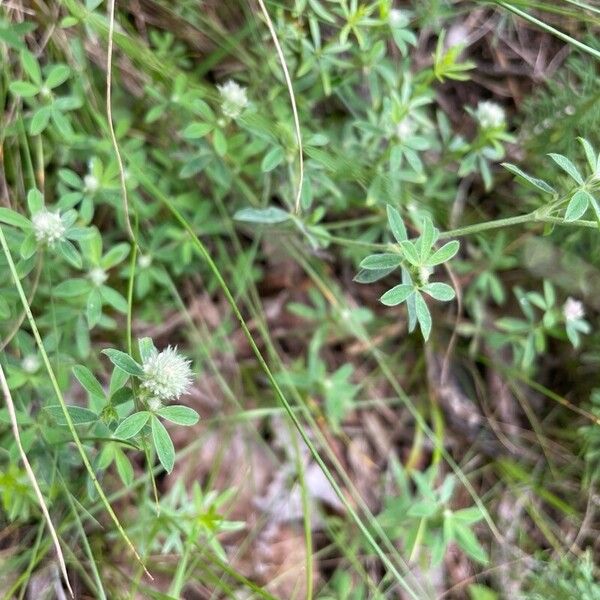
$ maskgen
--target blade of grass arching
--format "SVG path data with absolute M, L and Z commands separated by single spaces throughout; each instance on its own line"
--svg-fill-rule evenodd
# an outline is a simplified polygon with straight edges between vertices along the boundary
M 116 527 L 120 535 L 144 569 L 147 575 L 152 579 L 151 575 L 146 569 L 140 556 L 122 526 L 97 479 L 66 405 L 64 398 L 47 354 L 40 334 L 15 267 L 2 227 L 0 227 L 0 242 L 15 286 L 24 309 L 33 334 L 51 383 L 64 415 L 67 426 L 86 470 L 92 481 L 104 506 Z
M 171 201 L 149 178 L 137 165 L 132 165 L 132 169 L 143 187 L 154 197 L 162 203 L 185 230 L 199 253 L 208 265 L 232 310 L 261 368 L 265 374 L 277 398 L 285 408 L 287 415 L 295 426 L 307 447 L 350 516 L 386 568 L 390 570 L 403 588 L 412 598 L 420 599 L 379 545 L 356 511 L 348 501 L 343 492 L 321 457 L 302 424 L 279 385 L 247 326 L 246 322 L 221 273 L 207 249 L 197 236 L 188 221 L 178 210 Z
M 296 467 L 301 493 L 301 500 L 303 515 L 303 524 L 306 552 L 306 562 L 305 566 L 306 584 L 306 592 L 305 596 L 306 600 L 312 600 L 313 594 L 313 560 L 312 552 L 313 546 L 312 542 L 311 513 L 310 500 L 305 477 L 305 469 L 297 438 L 294 433 L 289 424 L 290 430 L 289 434 L 292 440 L 294 451 Z
M 502 7 L 532 24 L 538 27 L 544 31 L 581 50 L 597 59 L 600 59 L 600 52 L 584 43 L 553 27 L 541 20 L 521 10 L 515 6 L 502 0 L 494 0 L 496 4 Z
M 305 400 L 291 381 L 288 387 L 294 400 L 299 406 L 299 411 L 306 420 L 314 435 L 319 447 L 323 449 L 334 469 L 343 482 L 355 502 L 368 520 L 371 526 L 385 546 L 387 551 L 407 573 L 409 568 L 377 522 L 374 516 L 346 472 L 315 419 L 310 408 L 306 405 Z M 274 364 L 278 371 L 285 372 L 286 368 L 281 360 L 279 352 L 273 342 L 269 333 L 265 316 L 261 306 L 260 295 L 251 281 L 250 286 L 244 298 L 248 310 L 252 314 L 258 330 L 266 347 L 269 358 Z M 222 213 L 229 234 L 235 246 L 237 255 L 244 252 L 226 211 L 223 208 Z M 420 587 L 420 582 L 415 580 L 416 585 Z M 219 209 L 223 207 L 218 203 Z
M 299 405 L 301 415 L 305 418 L 320 448 L 324 451 L 334 470 L 341 479 L 352 497 L 371 526 L 385 546 L 388 553 L 408 573 L 409 568 L 377 522 L 374 516 L 344 469 L 326 437 L 322 432 L 320 427 L 296 386 L 291 383 L 288 387 L 293 400 Z M 266 347 L 269 358 L 273 363 L 276 369 L 282 373 L 286 372 L 286 367 L 280 359 L 280 350 L 276 348 L 268 330 L 267 321 L 261 303 L 260 297 L 255 285 L 250 279 L 250 285 L 243 298 Z M 236 231 L 232 224 L 229 215 L 220 202 L 217 202 L 230 237 L 234 244 L 237 256 L 244 252 L 239 240 Z M 256 236 L 255 243 L 260 240 L 260 236 Z M 420 585 L 419 581 L 415 580 L 416 584 Z
M 59 540 L 44 498 L 39 486 L 35 475 L 22 445 L 15 409 L 13 402 L 12 397 L 4 372 L 2 365 L 0 363 L 0 386 L 2 389 L 11 423 L 13 434 L 18 450 L 20 457 L 30 482 L 34 490 L 39 506 L 50 533 L 57 556 L 63 578 L 71 597 L 75 598 L 69 579 L 65 561 Z M 5 243 L 2 231 L 2 242 Z
M 98 600 L 107 600 L 107 598 L 93 554 L 79 515 L 76 507 L 73 501 L 71 494 L 60 476 L 60 480 L 75 520 L 76 528 L 82 541 L 83 547 L 88 559 L 88 565 L 91 570 L 93 579 L 95 583 L 95 593 Z
M 19 593 L 17 600 L 23 600 L 28 587 L 25 584 L 29 579 L 37 562 L 39 561 L 38 556 L 43 534 L 45 527 L 44 522 L 40 522 L 40 523 L 34 544 L 31 550 L 31 558 L 25 571 L 23 574 L 24 578 L 24 582 Z M 8 592 L 6 597 L 12 597 L 16 589 L 13 589 Z
M 417 408 L 398 382 L 384 355 L 371 340 L 365 328 L 361 324 L 356 324 L 356 337 L 369 348 L 381 371 L 404 404 L 419 427 L 421 427 L 433 445 L 438 448 L 447 463 L 467 490 L 481 512 L 495 538 L 501 542 L 502 537 L 499 531 L 476 491 L 468 480 L 460 467 L 445 448 L 440 446 L 440 442 L 435 433 L 429 426 Z M 333 284 L 326 285 L 317 272 L 311 265 L 309 260 L 305 258 L 290 244 L 288 251 L 293 252 L 296 259 L 316 283 L 323 294 L 335 302 L 339 311 L 343 303 L 342 296 L 339 292 L 335 293 Z

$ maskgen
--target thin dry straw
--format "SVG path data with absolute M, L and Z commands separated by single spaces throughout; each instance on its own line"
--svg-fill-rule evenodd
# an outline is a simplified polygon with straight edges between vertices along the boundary
M 133 243 L 137 244 L 135 236 L 130 220 L 129 206 L 127 192 L 124 168 L 113 125 L 112 108 L 112 63 L 115 9 L 116 0 L 110 0 L 109 7 L 109 25 L 107 55 L 106 88 L 106 113 L 108 126 L 113 147 L 118 164 L 121 190 L 125 216 L 128 233 Z
M 56 552 L 62 575 L 71 597 L 74 598 L 74 594 L 68 578 L 66 565 L 57 534 L 54 527 L 43 496 L 36 479 L 35 475 L 24 450 L 21 441 L 15 409 L 10 390 L 1 363 L 0 366 L 0 382 L 6 403 L 8 412 L 12 427 L 13 433 L 21 459 L 36 496 L 45 520 L 49 529 Z
M 273 41 L 281 64 L 290 98 L 294 120 L 295 130 L 299 152 L 299 180 L 295 203 L 295 212 L 299 214 L 304 175 L 303 150 L 300 125 L 293 87 L 285 59 L 275 30 L 263 0 L 258 0 L 260 7 L 265 19 Z

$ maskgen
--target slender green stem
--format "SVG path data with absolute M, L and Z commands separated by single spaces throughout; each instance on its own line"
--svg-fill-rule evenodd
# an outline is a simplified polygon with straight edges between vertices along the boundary
M 63 396 L 55 374 L 49 359 L 26 296 L 20 280 L 2 228 L 0 226 L 0 243 L 4 253 L 16 288 L 30 325 L 35 340 L 41 355 L 54 391 L 61 407 L 70 433 L 83 462 L 84 466 L 96 489 L 102 502 L 114 523 L 119 533 L 143 568 L 148 576 L 153 579 L 145 567 L 133 543 L 127 535 L 106 496 L 97 478 L 77 432 Z
M 347 501 L 342 490 L 327 468 L 319 453 L 304 429 L 298 417 L 283 392 L 256 343 L 243 317 L 231 292 L 220 271 L 207 249 L 198 237 L 186 219 L 177 209 L 165 194 L 150 180 L 146 174 L 134 166 L 136 176 L 145 188 L 165 206 L 191 237 L 192 242 L 209 267 L 239 323 L 241 329 L 278 399 L 284 407 L 286 412 L 315 460 L 323 472 L 338 497 L 344 504 L 350 516 L 384 565 L 394 576 L 398 582 L 412 598 L 419 600 L 418 597 L 392 562 L 379 546 L 370 531 L 364 524 L 356 511 Z

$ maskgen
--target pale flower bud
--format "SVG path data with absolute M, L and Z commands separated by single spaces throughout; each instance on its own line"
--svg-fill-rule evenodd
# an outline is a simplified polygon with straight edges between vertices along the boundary
M 160 407 L 161 402 L 175 400 L 188 391 L 192 380 L 192 372 L 190 368 L 190 362 L 177 352 L 176 348 L 170 346 L 160 352 L 154 350 L 150 356 L 141 364 L 145 375 L 140 386 L 150 394 L 149 405 Z
M 585 312 L 584 308 L 583 303 L 569 296 L 563 306 L 563 313 L 564 317 L 567 322 L 581 319 L 585 316 Z
M 498 128 L 504 125 L 506 121 L 506 117 L 504 108 L 495 102 L 487 101 L 483 101 L 478 104 L 475 112 L 477 120 L 478 120 L 482 128 L 488 129 Z
M 246 88 L 241 86 L 232 80 L 228 80 L 225 84 L 217 86 L 219 92 L 222 100 L 221 108 L 223 113 L 230 118 L 237 118 L 248 105 L 248 101 L 246 93 Z
M 34 234 L 37 241 L 51 246 L 57 241 L 63 239 L 66 229 L 59 212 L 51 212 L 44 208 L 33 215 L 32 219 Z

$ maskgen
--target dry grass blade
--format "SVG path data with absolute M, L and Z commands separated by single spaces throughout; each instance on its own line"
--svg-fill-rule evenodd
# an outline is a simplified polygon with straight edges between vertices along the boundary
M 57 534 L 53 524 L 43 496 L 32 468 L 22 445 L 17 420 L 16 413 L 12 397 L 2 366 L 0 365 L 0 384 L 6 403 L 15 441 L 22 461 L 29 479 L 33 488 L 45 520 L 49 529 L 56 552 L 61 571 L 66 585 L 71 597 L 75 597 L 69 581 L 66 565 Z
M 295 130 L 298 145 L 299 155 L 299 180 L 295 203 L 295 212 L 299 214 L 304 175 L 303 148 L 298 114 L 294 92 L 288 68 L 275 30 L 263 0 L 258 0 L 260 6 L 270 32 L 281 64 L 290 98 L 294 120 Z

